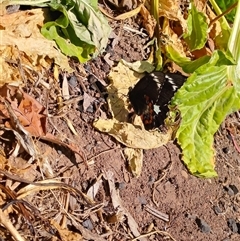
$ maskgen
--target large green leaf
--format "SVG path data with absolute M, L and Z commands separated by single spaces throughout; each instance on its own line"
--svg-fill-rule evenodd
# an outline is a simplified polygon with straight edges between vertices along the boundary
M 216 50 L 208 63 L 202 66 L 192 75 L 174 97 L 172 103 L 177 106 L 181 113 L 181 124 L 176 135 L 178 142 L 182 149 L 183 156 L 182 158 L 191 173 L 197 176 L 206 177 L 212 177 L 217 175 L 214 169 L 215 163 L 213 144 L 214 134 L 218 129 L 220 125 L 227 115 L 228 114 L 240 109 L 240 94 L 239 89 L 240 83 L 240 79 L 236 77 L 233 79 L 229 73 L 236 72 L 236 65 L 228 65 L 232 62 L 221 52 Z
M 184 34 L 185 41 L 188 43 L 189 47 L 192 51 L 197 49 L 201 49 L 205 44 L 207 40 L 207 31 L 208 27 L 206 17 L 202 12 L 198 12 L 196 8 L 192 2 L 192 7 L 189 13 L 187 21 L 187 27 L 188 25 L 187 33 Z
M 69 56 L 74 56 L 78 58 L 80 62 L 84 62 L 91 58 L 92 54 L 96 55 L 104 50 L 107 44 L 109 35 L 111 30 L 106 19 L 97 8 L 97 1 L 77 0 L 55 0 L 48 4 L 53 11 L 57 11 L 61 13 L 57 20 L 46 23 L 42 28 L 42 33 L 47 39 L 55 40 L 59 47 L 63 53 Z
M 53 26 L 49 23 L 47 23 L 46 26 L 48 29 L 48 30 L 45 35 L 46 39 L 49 34 L 51 37 L 51 39 L 54 39 L 59 47 L 65 55 L 72 57 L 77 57 L 80 62 L 85 62 L 91 57 L 87 54 L 93 51 L 93 47 L 90 45 L 85 45 L 85 49 L 84 47 L 84 43 L 83 42 L 82 47 L 80 46 L 75 45 L 71 43 L 64 38 L 59 35 L 55 26 Z M 47 25 L 50 24 L 51 26 L 47 27 L 49 26 Z M 44 34 L 44 29 L 42 31 Z

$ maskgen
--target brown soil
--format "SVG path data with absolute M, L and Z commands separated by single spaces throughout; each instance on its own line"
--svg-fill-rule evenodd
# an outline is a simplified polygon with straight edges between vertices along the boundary
M 48 130 L 60 138 L 69 140 L 82 148 L 89 163 L 89 168 L 87 169 L 79 156 L 71 153 L 55 144 L 40 141 L 35 144 L 43 155 L 43 162 L 49 162 L 54 177 L 61 177 L 63 181 L 85 192 L 92 186 L 100 175 L 110 171 L 114 174 L 115 185 L 121 199 L 123 207 L 131 214 L 138 226 L 139 234 L 153 233 L 145 238 L 145 240 L 162 240 L 193 241 L 223 241 L 240 239 L 240 199 L 239 195 L 240 183 L 240 155 L 234 146 L 233 139 L 227 128 L 231 126 L 236 132 L 235 141 L 239 143 L 240 139 L 237 129 L 239 118 L 234 114 L 228 117 L 215 136 L 216 162 L 216 167 L 219 177 L 210 179 L 201 179 L 190 175 L 180 158 L 181 152 L 175 143 L 170 143 L 166 146 L 144 152 L 144 164 L 140 178 L 134 178 L 128 170 L 126 161 L 122 154 L 124 147 L 108 135 L 100 133 L 92 127 L 92 122 L 98 115 L 96 109 L 104 99 L 104 88 L 98 80 L 107 81 L 106 76 L 111 68 L 103 58 L 108 54 L 108 59 L 116 62 L 123 58 L 128 61 L 144 60 L 149 54 L 142 48 L 149 40 L 134 32 L 125 30 L 123 26 L 127 25 L 134 29 L 140 31 L 139 26 L 130 20 L 125 22 L 115 22 L 112 27 L 116 36 L 109 41 L 107 52 L 84 66 L 87 71 L 86 80 L 77 80 L 76 85 L 72 90 L 79 94 L 78 88 L 83 90 L 80 84 L 84 85 L 88 94 L 96 98 L 95 104 L 90 105 L 84 113 L 81 101 L 70 106 L 65 115 L 73 125 L 78 135 L 73 135 L 68 126 L 65 119 L 61 117 L 53 117 L 48 123 Z M 28 197 L 27 200 L 41 212 L 34 215 L 41 220 L 33 222 L 33 226 L 24 222 L 16 226 L 27 240 L 58 240 L 50 237 L 54 234 L 61 240 L 71 240 L 61 236 L 48 221 L 53 219 L 67 229 L 77 233 L 81 233 L 85 240 L 130 240 L 134 238 L 129 229 L 127 217 L 111 220 L 110 216 L 118 211 L 112 207 L 108 184 L 102 176 L 102 182 L 94 200 L 95 204 L 89 206 L 72 195 L 68 196 L 64 190 L 41 191 L 35 196 Z M 169 216 L 169 222 L 164 221 L 147 211 L 147 205 Z M 89 209 L 98 204 L 102 204 L 98 212 Z M 41 179 L 38 168 L 34 180 Z M 50 99 L 49 103 L 55 103 L 55 99 Z M 35 232 L 35 239 L 33 234 L 32 228 Z M 74 67 L 79 65 L 73 62 Z M 54 108 L 48 111 L 54 112 Z

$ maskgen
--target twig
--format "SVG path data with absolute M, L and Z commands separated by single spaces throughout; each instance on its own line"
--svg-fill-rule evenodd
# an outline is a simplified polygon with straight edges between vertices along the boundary
M 145 210 L 155 216 L 159 218 L 160 219 L 165 220 L 163 221 L 169 222 L 169 215 L 161 212 L 148 205 L 145 205 Z
M 147 37 L 148 35 L 142 32 L 135 29 L 128 27 L 130 26 L 125 25 L 124 24 L 123 29 L 137 34 L 142 36 L 143 37 Z

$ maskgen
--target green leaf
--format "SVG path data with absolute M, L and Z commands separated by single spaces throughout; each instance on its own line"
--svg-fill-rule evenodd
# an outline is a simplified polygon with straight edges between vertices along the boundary
M 184 56 L 182 56 L 171 46 L 169 45 L 165 47 L 167 54 L 168 58 L 170 59 L 177 64 L 182 68 L 184 72 L 188 73 L 192 73 L 198 68 L 209 61 L 210 57 L 211 56 L 203 56 L 196 60 L 192 61 L 188 58 Z
M 42 28 L 41 32 L 47 39 L 55 40 L 62 52 L 70 56 L 74 56 L 78 58 L 80 62 L 84 62 L 91 58 L 92 54 L 96 55 L 102 52 L 105 48 L 107 44 L 109 35 L 111 30 L 106 19 L 97 8 L 97 1 L 77 0 L 64 0 L 58 1 L 54 0 L 49 5 L 53 11 L 57 11 L 61 13 L 57 20 L 51 22 L 47 22 Z
M 49 39 L 55 40 L 58 46 L 65 55 L 72 57 L 77 57 L 79 61 L 83 63 L 90 59 L 89 53 L 94 51 L 94 47 L 90 45 L 86 45 L 84 49 L 84 42 L 82 45 L 83 47 L 77 46 L 71 43 L 64 38 L 60 36 L 58 32 L 57 31 L 57 27 L 53 25 L 49 22 L 49 23 L 46 24 L 46 28 L 48 28 L 48 32 L 47 30 L 45 35 L 45 32 L 44 34 L 45 29 L 42 29 L 42 32 L 45 37 L 48 38 L 48 35 L 52 37 Z M 48 26 L 48 24 L 52 26 L 49 27 Z
M 217 175 L 214 169 L 215 158 L 213 146 L 214 134 L 218 129 L 222 122 L 228 114 L 240 109 L 240 94 L 239 90 L 240 86 L 240 79 L 235 76 L 234 79 L 229 73 L 236 72 L 236 65 L 225 65 L 233 63 L 221 52 L 216 50 L 208 63 L 197 69 L 193 75 L 191 75 L 181 89 L 177 93 L 172 100 L 172 104 L 177 106 L 181 113 L 181 125 L 177 132 L 176 136 L 182 150 L 183 156 L 182 158 L 191 173 L 200 177 L 213 177 Z
M 91 5 L 84 1 L 79 0 L 75 0 L 76 4 L 74 10 L 74 15 L 69 16 L 69 18 L 74 21 L 71 21 L 72 26 L 76 32 L 76 34 L 80 39 L 81 37 L 81 28 L 78 27 L 83 27 L 76 20 L 71 18 L 77 15 L 78 20 L 82 22 L 87 29 L 90 35 L 90 39 L 87 39 L 87 41 L 91 41 L 95 45 L 98 52 L 101 53 L 105 48 L 106 47 L 111 30 L 106 19 L 101 13 L 100 11 L 94 9 Z
M 225 11 L 235 3 L 238 1 L 236 0 L 216 0 L 216 2 L 220 8 L 223 12 Z M 231 12 L 225 15 L 226 19 L 232 22 L 233 22 L 236 14 L 236 9 L 233 9 Z
M 208 27 L 206 17 L 203 13 L 197 11 L 197 10 L 193 3 L 192 2 L 192 7 L 191 9 L 187 20 L 188 32 L 184 34 L 184 37 L 189 46 L 189 47 L 192 51 L 197 49 L 201 49 L 205 44 L 207 40 L 207 31 Z

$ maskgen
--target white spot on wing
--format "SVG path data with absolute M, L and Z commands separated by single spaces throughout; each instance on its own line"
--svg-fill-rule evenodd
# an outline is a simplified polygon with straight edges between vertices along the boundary
M 174 83 L 172 86 L 174 92 L 178 89 L 178 85 L 177 87 Z
M 166 74 L 165 77 L 166 78 L 170 81 L 174 80 L 170 77 L 170 76 Z
M 176 85 L 171 77 L 167 75 L 165 75 L 165 79 L 166 77 L 168 81 L 172 86 L 172 88 L 174 92 L 178 89 L 178 86 Z
M 160 107 L 161 106 L 155 105 L 154 106 L 154 112 L 157 114 L 161 112 Z
M 158 76 L 153 73 L 151 73 L 150 76 L 152 76 L 154 81 L 156 82 L 156 83 L 161 85 L 161 79 L 158 77 L 160 76 Z M 159 86 L 158 85 L 158 87 L 159 87 Z

